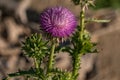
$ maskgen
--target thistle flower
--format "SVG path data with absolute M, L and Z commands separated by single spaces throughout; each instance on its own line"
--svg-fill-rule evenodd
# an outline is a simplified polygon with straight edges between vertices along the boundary
M 62 7 L 52 7 L 54 8 L 50 8 L 46 9 L 43 13 L 41 13 L 40 19 L 40 23 L 43 30 L 52 36 L 55 37 L 61 38 L 70 36 L 74 31 L 77 25 L 77 22 L 75 17 L 73 13 L 67 9 Z

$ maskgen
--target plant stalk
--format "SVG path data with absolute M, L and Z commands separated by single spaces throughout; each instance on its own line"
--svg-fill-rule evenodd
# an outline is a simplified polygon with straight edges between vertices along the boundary
M 39 70 L 40 66 L 38 61 L 34 56 L 35 69 L 36 67 L 36 72 L 39 78 Z M 38 78 L 35 80 L 40 80 Z
M 79 33 L 79 37 L 82 42 L 83 39 L 83 35 L 85 27 L 85 13 L 83 9 L 80 13 L 80 28 L 81 26 Z
M 54 42 L 54 38 L 52 41 L 52 46 L 49 57 L 48 66 L 48 73 L 52 70 L 53 66 L 54 57 L 55 45 L 57 43 Z
M 80 65 L 81 61 L 80 63 L 81 57 L 82 55 L 81 54 L 77 54 L 74 58 L 73 69 L 73 71 L 72 75 L 73 73 L 73 78 L 76 80 L 77 80 L 77 77 L 79 73 Z
M 39 69 L 39 65 L 36 58 L 34 58 L 34 61 L 36 69 Z
M 77 77 L 79 73 L 80 65 L 81 55 L 82 57 L 83 53 L 81 53 L 82 46 L 80 50 L 79 47 L 84 45 L 83 44 L 82 42 L 83 40 L 83 35 L 85 27 L 85 12 L 83 7 L 81 7 L 82 9 L 80 13 L 80 26 L 79 30 L 80 28 L 79 34 L 79 38 L 78 38 L 81 43 L 81 45 L 77 45 L 77 50 L 76 48 L 75 56 L 73 58 L 73 74 L 72 74 L 74 79 L 77 80 Z

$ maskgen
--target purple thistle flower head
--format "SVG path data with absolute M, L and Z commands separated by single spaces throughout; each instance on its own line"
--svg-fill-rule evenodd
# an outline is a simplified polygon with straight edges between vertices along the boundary
M 75 17 L 73 13 L 67 9 L 62 7 L 55 7 L 47 9 L 41 14 L 40 19 L 40 23 L 43 30 L 51 35 L 55 37 L 57 37 L 61 38 L 70 36 L 74 31 L 77 25 L 77 22 Z

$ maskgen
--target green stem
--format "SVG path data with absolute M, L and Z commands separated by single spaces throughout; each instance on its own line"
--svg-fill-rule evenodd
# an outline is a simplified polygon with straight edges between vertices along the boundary
M 75 51 L 75 56 L 73 56 L 73 74 L 72 75 L 75 80 L 77 80 L 77 77 L 79 73 L 80 65 L 81 55 L 82 57 L 83 53 L 81 53 L 81 51 L 83 45 L 82 41 L 83 43 L 83 35 L 85 27 L 85 12 L 83 7 L 81 5 L 82 9 L 80 13 L 80 26 L 79 31 L 80 29 L 79 34 L 79 38 L 78 38 L 81 43 L 80 42 L 81 45 L 77 45 L 76 52 Z M 79 47 L 81 46 L 81 49 Z
M 75 80 L 77 79 L 77 75 L 79 74 L 80 64 L 81 57 L 82 55 L 81 54 L 77 54 L 74 58 L 73 69 L 73 76 Z
M 81 27 L 79 32 L 79 36 L 80 40 L 83 40 L 83 34 L 85 26 L 85 14 L 83 13 L 85 13 L 83 9 L 80 13 L 80 27 Z
M 36 58 L 34 58 L 34 61 L 36 69 L 40 68 L 39 67 L 39 65 Z
M 53 66 L 54 57 L 55 45 L 54 38 L 52 41 L 52 46 L 51 51 L 49 57 L 48 68 L 48 72 L 50 72 L 52 70 Z
M 39 80 L 40 74 L 39 73 L 40 69 L 39 71 L 40 67 L 40 63 L 35 57 L 34 60 L 36 71 L 38 78 L 35 80 Z

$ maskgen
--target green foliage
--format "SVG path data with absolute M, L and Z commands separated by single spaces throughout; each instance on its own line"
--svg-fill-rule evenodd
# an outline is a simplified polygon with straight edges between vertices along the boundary
M 73 1 L 75 5 L 79 5 L 80 1 L 81 0 L 71 0 Z
M 97 6 L 93 8 L 95 9 L 108 8 L 120 8 L 120 0 L 95 0 L 95 4 Z
M 35 75 L 35 70 L 31 68 L 32 69 L 30 69 L 27 71 L 23 71 L 19 70 L 18 72 L 9 74 L 10 77 L 20 76 L 24 76 L 22 75 L 27 76 L 31 76 Z
M 64 71 L 60 69 L 58 69 L 56 68 L 51 71 L 56 74 L 55 75 L 53 78 L 53 80 L 72 80 L 72 73 L 67 71 Z
M 43 80 L 44 80 L 45 76 L 46 77 L 42 68 L 39 69 L 39 73 L 39 75 L 37 71 L 38 69 L 34 68 L 30 68 L 32 69 L 21 71 L 23 70 L 20 70 L 17 72 L 9 74 L 8 76 L 11 77 L 24 76 L 28 78 L 38 79 Z
M 40 60 L 41 59 L 45 57 L 45 55 L 47 55 L 49 51 L 48 52 L 48 48 L 49 48 L 47 44 L 49 42 L 42 39 L 42 35 L 40 34 L 35 33 L 37 34 L 32 34 L 31 36 L 26 38 L 25 42 L 23 42 L 23 44 L 22 48 L 25 52 L 27 56 L 28 55 L 30 57 L 34 57 Z
M 76 51 L 78 51 L 78 53 L 84 53 L 82 54 L 88 53 L 92 53 L 96 51 L 95 48 L 96 44 L 95 46 L 94 43 L 91 42 L 91 38 L 89 32 L 85 30 L 84 30 L 81 35 L 82 35 L 83 39 L 82 37 L 82 40 L 78 38 L 79 36 L 79 31 L 76 31 L 76 32 L 72 38 L 72 43 L 74 47 L 73 52 Z M 79 25 L 78 27 L 80 27 Z
M 89 18 L 85 20 L 85 23 L 93 22 L 100 23 L 106 23 L 111 21 L 109 20 L 102 20 L 104 19 L 100 20 L 93 18 Z

